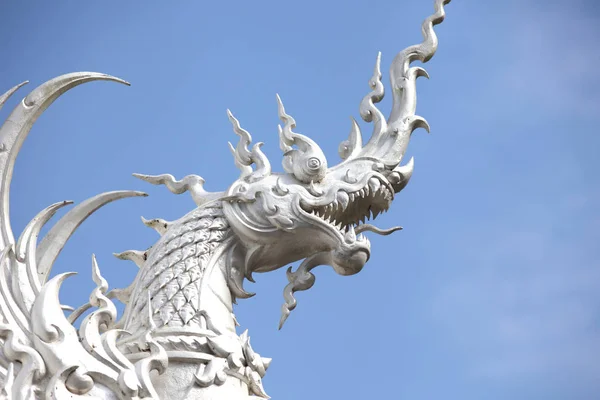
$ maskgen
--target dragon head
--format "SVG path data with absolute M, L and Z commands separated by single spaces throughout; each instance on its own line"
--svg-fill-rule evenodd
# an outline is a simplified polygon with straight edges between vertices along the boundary
M 213 200 L 222 202 L 224 213 L 239 240 L 230 253 L 228 280 L 231 291 L 237 297 L 250 297 L 242 288 L 243 278 L 252 280 L 252 272 L 267 272 L 298 260 L 305 260 L 296 271 L 288 270 L 289 284 L 285 288 L 282 324 L 296 304 L 293 292 L 310 288 L 315 279 L 310 270 L 318 265 L 331 265 L 340 275 L 351 275 L 360 272 L 370 257 L 370 243 L 361 232 L 368 231 L 380 234 L 390 234 L 401 227 L 383 230 L 364 222 L 388 210 L 397 194 L 406 186 L 413 172 L 413 159 L 401 165 L 413 130 L 420 128 L 430 129 L 427 122 L 416 114 L 416 81 L 419 76 L 429 77 L 423 68 L 410 65 L 414 61 L 427 62 L 436 51 L 438 42 L 433 27 L 444 20 L 444 6 L 451 0 L 436 0 L 435 13 L 427 18 L 422 25 L 423 41 L 400 52 L 392 62 L 390 73 L 393 101 L 391 113 L 387 119 L 375 105 L 384 98 L 379 54 L 369 83 L 371 90 L 360 103 L 360 114 L 363 120 L 373 124 L 373 131 L 368 141 L 364 144 L 358 123 L 353 119 L 349 137 L 339 145 L 340 163 L 331 167 L 319 146 L 307 136 L 294 132 L 297 123 L 286 111 L 278 95 L 278 113 L 283 125 L 279 127 L 279 141 L 283 156 L 283 173 L 272 173 L 270 162 L 261 150 L 262 143 L 252 144 L 251 136 L 228 110 L 228 116 L 239 139 L 237 146 L 229 145 L 241 175 L 225 192 L 209 194 L 202 189 L 203 179 L 193 175 L 176 182 L 171 175 L 140 176 L 149 182 L 166 184 L 175 194 L 189 190 L 199 206 Z
M 249 249 L 245 269 L 258 272 L 268 271 L 297 260 L 313 256 L 318 253 L 328 253 L 330 265 L 341 275 L 351 275 L 360 271 L 370 256 L 370 244 L 361 232 L 366 231 L 388 234 L 400 228 L 381 230 L 365 222 L 388 210 L 395 196 L 407 183 L 412 173 L 413 165 L 412 159 L 406 166 L 398 167 L 401 157 L 391 158 L 395 147 L 404 145 L 398 131 L 386 138 L 387 124 L 372 102 L 383 97 L 378 58 L 375 73 L 371 83 L 374 90 L 363 101 L 361 109 L 363 118 L 368 121 L 376 119 L 375 126 L 376 132 L 363 148 L 359 125 L 354 120 L 349 138 L 340 144 L 339 151 L 342 161 L 330 168 L 324 153 L 314 141 L 303 135 L 293 132 L 295 121 L 286 112 L 278 95 L 277 99 L 283 127 L 279 127 L 284 173 L 272 173 L 267 158 L 260 150 L 260 144 L 256 144 L 249 151 L 250 135 L 229 112 L 229 117 L 240 140 L 236 148 L 231 146 L 236 162 L 242 171 L 241 177 L 228 188 L 224 209 L 232 227 Z M 378 142 L 389 142 L 388 152 L 378 152 Z M 256 164 L 257 168 L 253 170 L 250 164 Z

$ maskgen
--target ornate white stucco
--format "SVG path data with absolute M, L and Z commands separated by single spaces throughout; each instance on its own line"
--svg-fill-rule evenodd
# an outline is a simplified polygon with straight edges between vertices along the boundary
M 348 138 L 338 147 L 342 161 L 333 166 L 313 139 L 295 132 L 295 123 L 277 96 L 279 116 L 282 122 L 279 138 L 283 157 L 283 173 L 272 172 L 271 163 L 232 114 L 227 114 L 240 141 L 230 148 L 241 176 L 223 192 L 211 193 L 203 190 L 203 179 L 193 174 L 177 181 L 172 175 L 135 175 L 152 184 L 166 186 L 173 194 L 190 193 L 198 207 L 176 221 L 143 220 L 144 224 L 156 230 L 161 238 L 146 251 L 127 251 L 116 256 L 137 263 L 140 271 L 129 287 L 110 291 L 94 258 L 91 265 L 96 288 L 85 305 L 66 316 L 57 296 L 62 283 L 71 274 L 62 274 L 48 279 L 55 259 L 77 227 L 97 209 L 114 200 L 146 194 L 132 191 L 106 192 L 83 202 L 64 215 L 39 242 L 40 230 L 66 202 L 54 204 L 39 213 L 15 241 L 9 221 L 9 192 L 15 159 L 33 123 L 54 100 L 71 88 L 90 81 L 101 80 L 127 83 L 115 77 L 89 72 L 67 74 L 48 81 L 32 91 L 19 103 L 0 129 L 0 338 L 0 397 L 14 399 L 62 399 L 85 398 L 114 399 L 237 399 L 268 398 L 261 382 L 271 360 L 253 351 L 247 331 L 238 336 L 232 303 L 252 295 L 244 290 L 243 281 L 254 273 L 272 271 L 299 260 L 304 260 L 295 272 L 289 267 L 280 323 L 280 329 L 296 305 L 294 292 L 311 288 L 316 277 L 310 271 L 318 265 L 330 265 L 340 276 L 358 274 L 370 257 L 370 245 L 363 232 L 387 235 L 401 228 L 380 229 L 364 221 L 385 212 L 413 174 L 413 159 L 401 165 L 412 132 L 419 127 L 429 130 L 427 122 L 416 114 L 416 78 L 428 75 L 421 67 L 410 66 L 413 61 L 428 62 L 438 46 L 433 27 L 444 19 L 444 6 L 449 0 L 435 0 L 435 13 L 423 22 L 423 42 L 401 51 L 392 62 L 390 74 L 393 102 L 391 113 L 387 120 L 375 105 L 384 98 L 379 56 L 369 83 L 371 90 L 360 103 L 360 115 L 364 121 L 373 123 L 373 132 L 365 144 L 356 121 Z M 118 318 L 114 298 L 126 304 L 125 313 Z M 1 107 L 22 83 L 0 97 Z M 92 308 L 77 329 L 73 323 Z

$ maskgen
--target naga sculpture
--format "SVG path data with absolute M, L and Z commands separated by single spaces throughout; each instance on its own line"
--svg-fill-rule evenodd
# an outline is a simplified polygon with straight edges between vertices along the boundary
M 67 202 L 54 204 L 37 214 L 15 242 L 9 220 L 9 188 L 16 157 L 36 118 L 61 94 L 78 85 L 98 79 L 126 83 L 112 76 L 86 72 L 63 75 L 40 85 L 19 103 L 0 129 L 0 341 L 0 397 L 14 399 L 62 399 L 87 398 L 112 399 L 237 399 L 268 398 L 260 381 L 271 362 L 252 349 L 247 331 L 238 336 L 232 305 L 236 300 L 252 296 L 242 288 L 244 279 L 252 280 L 252 273 L 271 271 L 298 260 L 304 260 L 296 270 L 288 269 L 280 327 L 297 304 L 293 292 L 310 289 L 316 279 L 310 270 L 319 265 L 328 265 L 341 275 L 358 274 L 370 257 L 370 245 L 363 232 L 387 235 L 400 228 L 380 229 L 364 221 L 385 212 L 412 176 L 413 160 L 401 165 L 412 132 L 419 127 L 429 130 L 426 120 L 416 115 L 416 78 L 428 75 L 423 68 L 410 65 L 414 61 L 428 62 L 438 47 L 433 27 L 444 19 L 444 6 L 450 0 L 435 0 L 435 12 L 422 25 L 424 41 L 399 53 L 391 65 L 392 111 L 387 121 L 375 105 L 384 98 L 379 56 L 370 83 L 371 90 L 359 105 L 362 120 L 373 123 L 373 133 L 364 145 L 358 124 L 353 120 L 350 136 L 338 147 L 342 161 L 331 167 L 316 142 L 294 131 L 295 123 L 277 96 L 279 116 L 283 124 L 279 129 L 280 146 L 283 153 L 283 173 L 273 173 L 268 159 L 230 112 L 228 116 L 239 139 L 237 146 L 229 145 L 242 175 L 224 192 L 212 193 L 203 190 L 203 179 L 193 174 L 177 181 L 172 175 L 135 175 L 152 184 L 166 186 L 173 194 L 190 193 L 198 207 L 176 221 L 142 220 L 162 237 L 147 251 L 127 251 L 116 256 L 136 263 L 140 270 L 130 287 L 109 291 L 94 258 L 91 263 L 95 288 L 88 303 L 66 316 L 57 297 L 61 284 L 70 274 L 49 277 L 52 265 L 69 237 L 90 214 L 110 201 L 145 194 L 131 191 L 103 193 L 80 204 L 67 213 L 38 241 L 41 229 Z M 126 304 L 124 315 L 117 318 L 114 298 Z M 0 97 L 0 108 L 18 88 L 20 84 Z M 75 322 L 89 311 L 77 329 Z

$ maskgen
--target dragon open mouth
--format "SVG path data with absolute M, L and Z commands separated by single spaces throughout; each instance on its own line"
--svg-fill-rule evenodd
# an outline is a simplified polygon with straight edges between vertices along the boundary
M 365 224 L 366 220 L 374 219 L 382 213 L 387 211 L 393 200 L 394 194 L 388 183 L 383 181 L 376 177 L 372 177 L 362 189 L 349 193 L 342 190 L 338 191 L 335 200 L 328 204 L 321 206 L 309 206 L 301 202 L 301 206 L 303 210 L 335 227 L 344 235 L 351 231 L 353 233 L 359 233 L 363 231 L 370 231 L 381 234 L 389 234 L 401 227 L 392 228 L 388 230 L 381 230 L 369 224 Z

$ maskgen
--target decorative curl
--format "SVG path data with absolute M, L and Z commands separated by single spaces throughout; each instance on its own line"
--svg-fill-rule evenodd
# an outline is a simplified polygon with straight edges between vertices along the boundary
M 420 67 L 410 67 L 411 63 L 415 61 L 426 62 L 430 60 L 437 50 L 438 40 L 433 27 L 443 21 L 445 16 L 444 5 L 450 3 L 450 0 L 435 0 L 435 12 L 423 21 L 422 27 L 423 41 L 418 44 L 408 47 L 396 55 L 390 68 L 390 78 L 393 96 L 392 110 L 387 122 L 387 128 L 378 136 L 374 135 L 362 151 L 360 155 L 377 157 L 389 167 L 393 168 L 400 163 L 407 148 L 410 137 L 413 131 L 420 127 L 428 130 L 429 126 L 423 118 L 415 115 L 416 107 L 416 81 L 418 77 L 428 77 L 427 71 Z
M 165 185 L 170 192 L 174 194 L 181 194 L 189 191 L 195 203 L 199 206 L 201 206 L 221 196 L 222 192 L 215 193 L 205 191 L 203 187 L 205 180 L 201 177 L 197 175 L 188 175 L 180 180 L 176 180 L 174 176 L 170 174 L 152 175 L 147 175 L 136 173 L 134 173 L 133 176 L 154 185 Z
M 228 117 L 233 126 L 233 131 L 241 138 L 235 148 L 230 142 L 229 145 L 230 149 L 234 157 L 235 164 L 241 171 L 241 177 L 246 179 L 250 182 L 255 182 L 271 174 L 271 167 L 266 155 L 262 152 L 260 148 L 263 144 L 262 142 L 257 143 L 253 146 L 251 152 L 248 148 L 252 141 L 251 134 L 241 127 L 239 122 L 228 109 L 227 112 Z M 252 163 L 256 165 L 255 171 L 251 167 Z
M 372 91 L 365 96 L 361 102 L 359 109 L 361 117 L 365 122 L 374 122 L 373 132 L 366 146 L 369 147 L 376 147 L 387 129 L 387 124 L 384 116 L 380 110 L 375 105 L 375 103 L 379 103 L 384 97 L 385 90 L 381 78 L 382 76 L 380 68 L 381 58 L 381 52 L 379 52 L 376 61 L 372 77 L 369 81 L 369 86 L 371 87 Z
M 304 260 L 295 272 L 292 272 L 292 267 L 289 267 L 286 272 L 286 276 L 289 282 L 286 286 L 283 291 L 285 302 L 282 306 L 281 312 L 282 312 L 279 324 L 279 328 L 280 330 L 292 311 L 297 307 L 297 301 L 294 296 L 295 291 L 304 291 L 309 289 L 315 284 L 315 277 L 311 270 L 320 265 L 328 264 L 330 260 L 330 254 L 326 252 L 322 252 L 309 257 Z
M 327 161 L 324 154 L 316 142 L 305 136 L 294 132 L 292 129 L 296 127 L 296 123 L 293 117 L 287 114 L 280 97 L 277 94 L 278 112 L 279 116 L 284 124 L 283 128 L 279 125 L 280 148 L 284 152 L 283 165 L 284 170 L 289 173 L 294 175 L 300 182 L 308 183 L 312 181 L 319 182 L 324 178 L 327 170 Z M 292 148 L 296 145 L 297 149 Z

